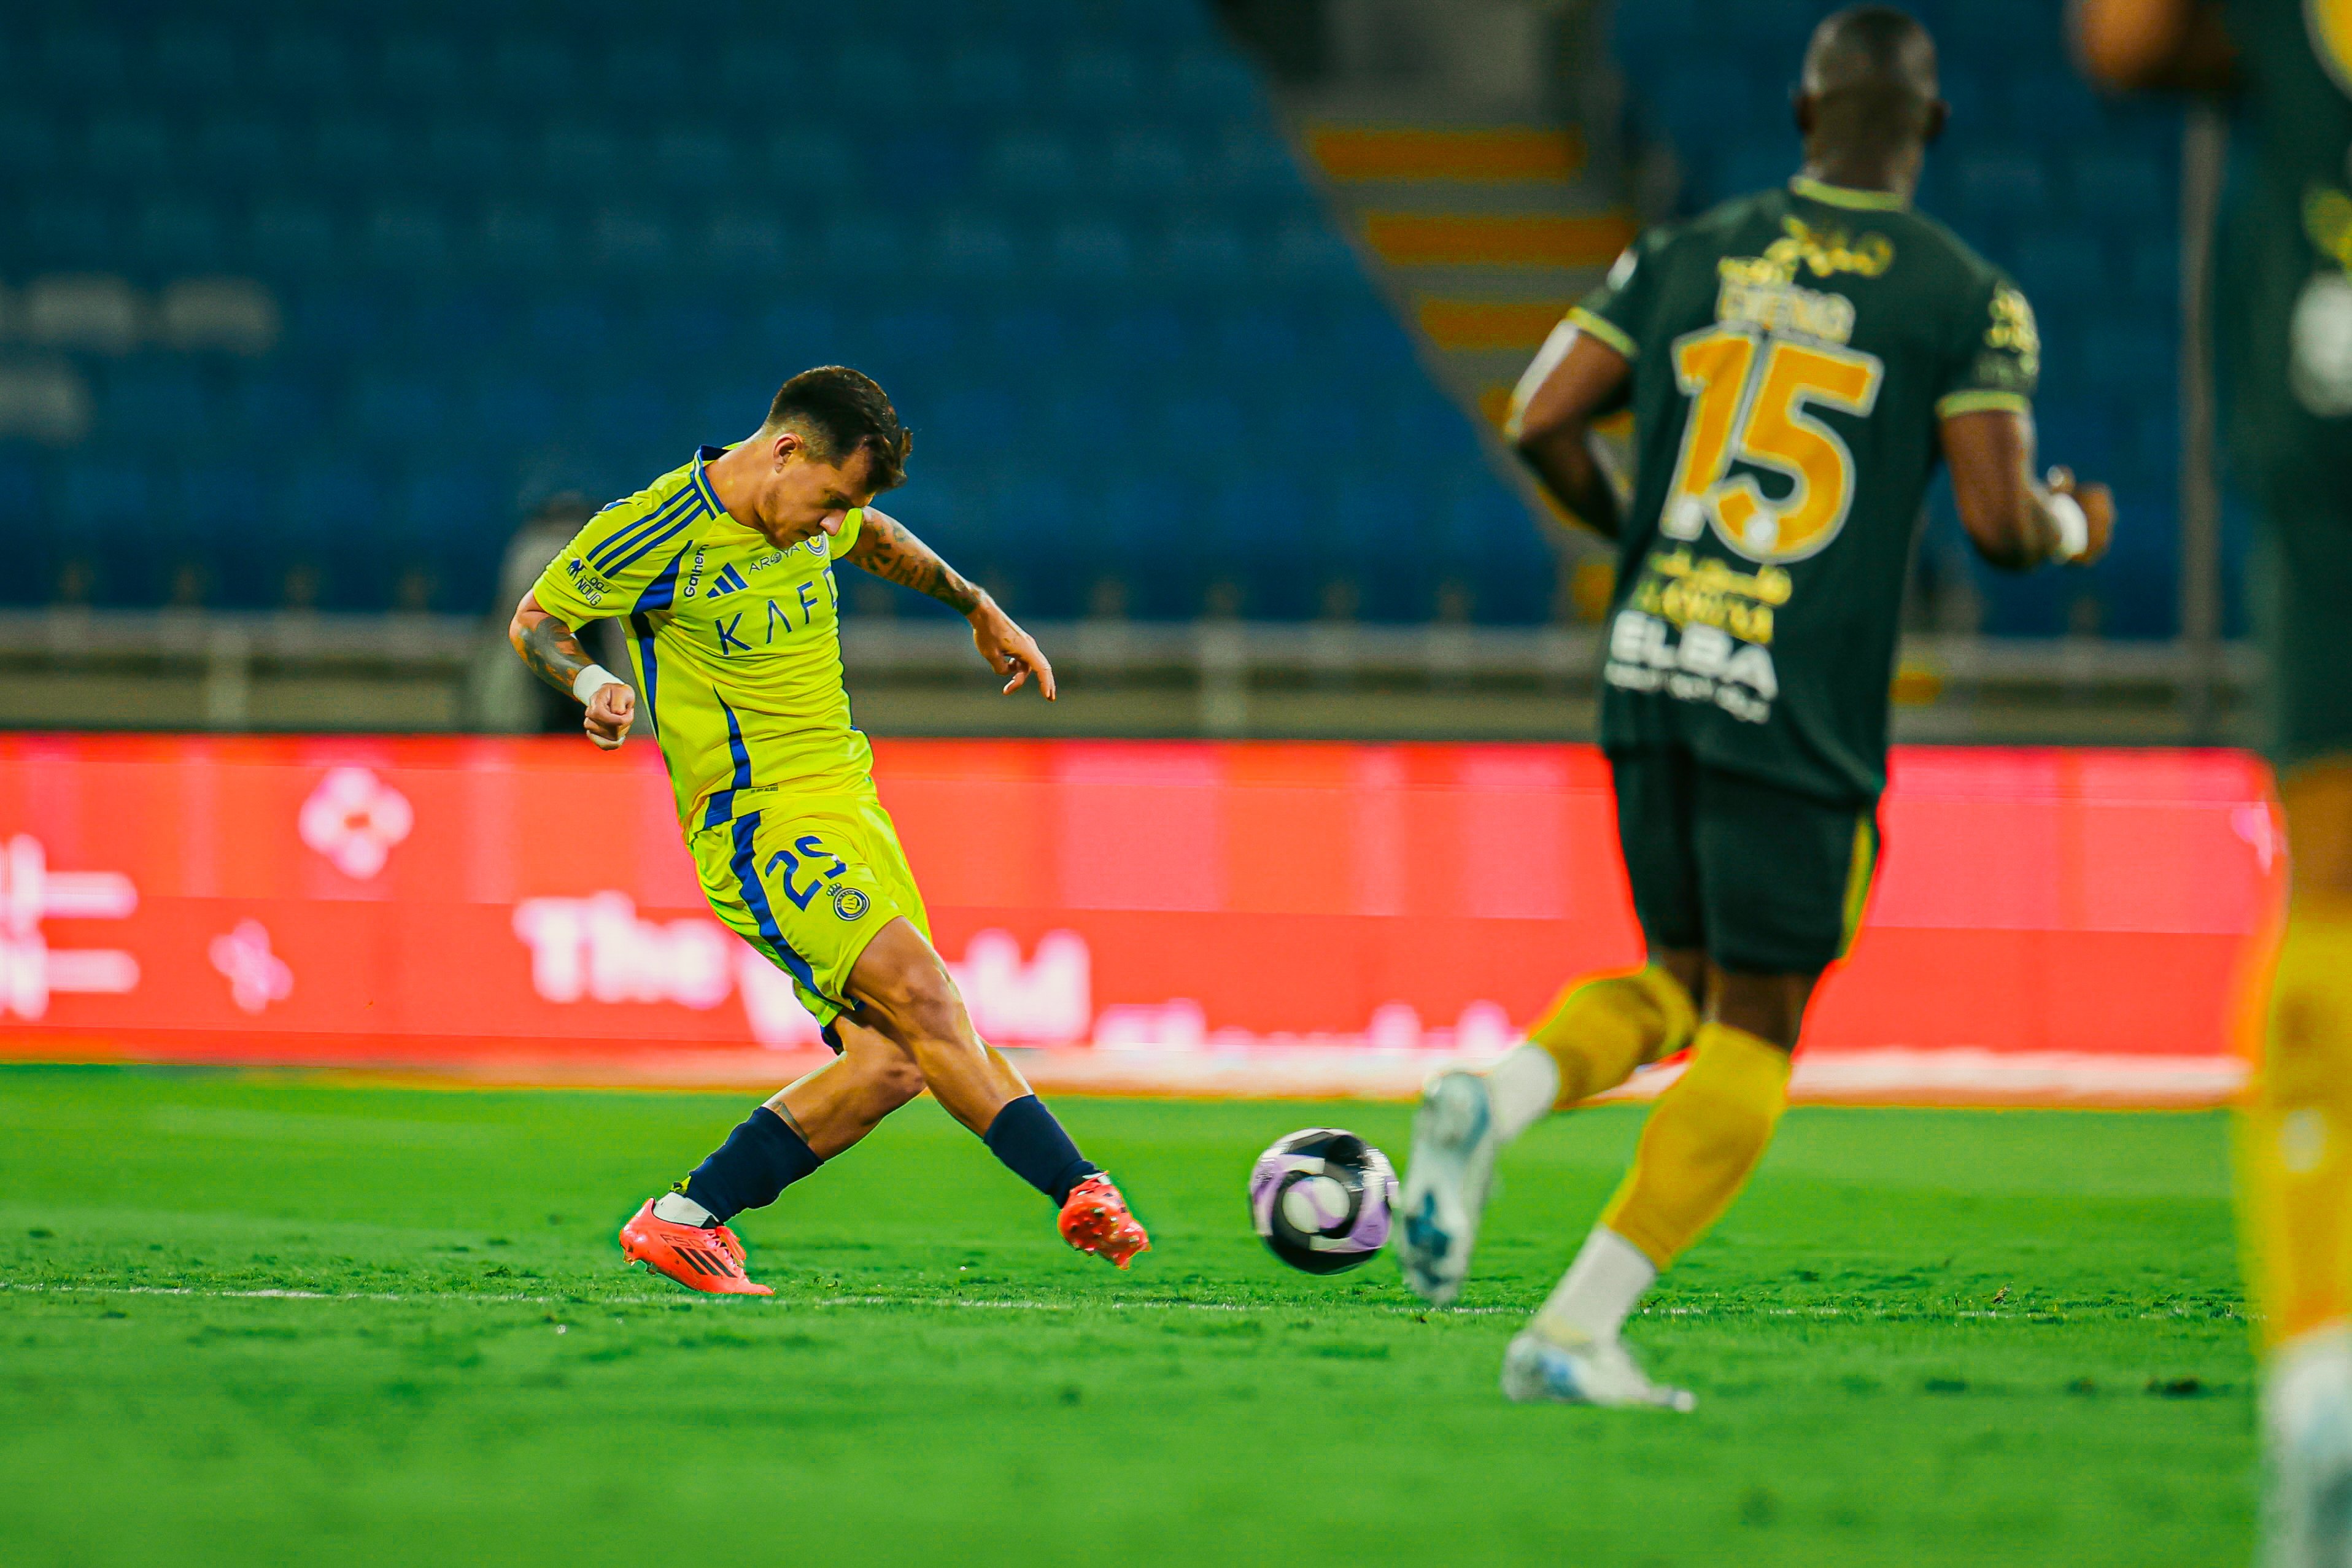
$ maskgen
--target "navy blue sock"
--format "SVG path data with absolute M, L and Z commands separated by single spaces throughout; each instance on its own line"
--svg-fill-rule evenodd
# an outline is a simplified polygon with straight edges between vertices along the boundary
M 1056 1119 L 1034 1094 L 1013 1100 L 1002 1108 L 983 1136 L 984 1144 L 1009 1168 L 1059 1205 L 1066 1202 L 1073 1186 L 1101 1169 L 1083 1157 Z
M 686 1196 L 709 1211 L 722 1225 L 739 1212 L 772 1204 L 784 1187 L 814 1172 L 822 1162 L 799 1134 L 772 1111 L 763 1104 L 730 1133 L 725 1143 L 693 1171 L 685 1184 Z

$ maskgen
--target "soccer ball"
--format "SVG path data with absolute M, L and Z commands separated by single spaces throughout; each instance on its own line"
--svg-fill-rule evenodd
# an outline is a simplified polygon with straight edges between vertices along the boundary
M 1358 1267 L 1380 1251 L 1390 1233 L 1398 1181 L 1387 1156 L 1353 1134 L 1339 1129 L 1310 1127 L 1274 1143 L 1256 1161 L 1249 1185 L 1252 1216 L 1257 1233 L 1277 1258 L 1293 1267 L 1315 1274 L 1332 1274 Z

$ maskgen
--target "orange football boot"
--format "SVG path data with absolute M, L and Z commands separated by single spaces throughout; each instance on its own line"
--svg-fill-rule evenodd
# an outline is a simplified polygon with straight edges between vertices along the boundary
M 1084 1179 L 1072 1189 L 1059 1215 L 1059 1234 L 1076 1249 L 1104 1258 L 1121 1270 L 1129 1269 L 1135 1256 L 1150 1249 L 1147 1231 L 1129 1210 L 1123 1197 L 1106 1173 L 1097 1173 Z
M 691 1290 L 711 1293 L 772 1295 L 772 1287 L 750 1281 L 744 1272 L 746 1256 L 740 1240 L 725 1226 L 707 1228 L 665 1220 L 655 1215 L 650 1198 L 618 1234 L 625 1260 L 640 1262 Z

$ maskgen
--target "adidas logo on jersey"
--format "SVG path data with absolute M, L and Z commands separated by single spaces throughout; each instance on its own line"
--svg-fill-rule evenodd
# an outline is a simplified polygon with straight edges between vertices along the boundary
M 730 563 L 717 574 L 704 597 L 713 599 L 745 589 L 748 585 L 735 565 Z

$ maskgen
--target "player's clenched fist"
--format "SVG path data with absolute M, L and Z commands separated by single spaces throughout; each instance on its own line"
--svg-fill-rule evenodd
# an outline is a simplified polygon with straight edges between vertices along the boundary
M 635 693 L 628 685 L 615 681 L 600 685 L 590 696 L 585 706 L 583 728 L 589 739 L 601 748 L 612 751 L 624 744 L 635 717 Z
M 2116 509 L 2111 490 L 2105 483 L 2079 483 L 2069 469 L 2056 466 L 2049 472 L 2047 482 L 2052 493 L 2071 497 L 2083 510 L 2087 541 L 2080 553 L 2071 558 L 2069 564 L 2086 566 L 2095 563 L 2106 553 L 2112 539 Z

